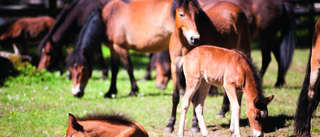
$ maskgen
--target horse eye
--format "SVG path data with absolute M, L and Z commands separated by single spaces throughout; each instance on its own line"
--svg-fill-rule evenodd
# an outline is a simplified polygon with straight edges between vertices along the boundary
M 180 12 L 179 15 L 182 19 L 185 15 L 183 14 L 185 13 Z
M 80 71 L 84 72 L 85 70 L 85 68 L 81 68 L 83 69 Z
M 50 52 L 47 52 L 44 54 L 49 55 L 50 55 Z

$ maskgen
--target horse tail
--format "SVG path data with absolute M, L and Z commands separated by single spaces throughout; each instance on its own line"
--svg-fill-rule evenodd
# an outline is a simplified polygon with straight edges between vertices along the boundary
M 295 121 L 295 131 L 296 135 L 301 135 L 303 131 L 306 124 L 308 124 L 308 120 L 305 120 L 313 113 L 308 112 L 308 107 L 309 103 L 308 96 L 308 90 L 310 83 L 310 78 L 311 68 L 310 63 L 312 51 L 310 48 L 310 54 L 308 63 L 306 72 L 304 81 L 302 87 L 297 104 L 297 107 L 296 112 L 294 117 Z M 312 110 L 311 110 L 312 112 L 314 111 Z
M 176 70 L 177 78 L 177 82 L 180 86 L 183 91 L 185 91 L 186 87 L 186 81 L 183 68 L 184 57 L 180 57 L 182 58 L 178 58 L 176 64 Z
M 281 33 L 282 41 L 280 45 L 280 57 L 283 62 L 282 65 L 284 65 L 284 68 L 285 72 L 286 72 L 291 64 L 294 51 L 295 47 L 296 38 L 295 29 L 296 31 L 295 24 L 295 20 L 292 7 L 291 7 L 289 3 L 283 3 L 283 10 L 285 17 L 284 22 L 281 28 Z

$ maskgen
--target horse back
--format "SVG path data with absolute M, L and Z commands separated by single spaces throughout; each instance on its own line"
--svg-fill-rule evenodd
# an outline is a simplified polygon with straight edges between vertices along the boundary
M 199 28 L 200 33 L 206 34 L 208 35 L 201 35 L 200 39 L 204 42 L 199 45 L 204 44 L 215 45 L 230 49 L 236 49 L 244 52 L 250 56 L 251 51 L 250 42 L 250 35 L 249 24 L 246 16 L 242 8 L 235 4 L 231 2 L 213 2 L 202 8 L 206 14 L 206 16 L 202 15 L 199 19 L 199 22 L 202 22 L 203 25 L 199 25 L 200 29 Z M 207 27 L 200 27 L 202 26 L 209 26 Z
M 168 48 L 169 38 L 173 30 L 174 24 L 174 19 L 170 16 L 170 12 L 171 0 L 159 0 L 133 1 L 127 2 L 120 0 L 115 0 L 106 5 L 103 9 L 103 14 L 102 12 L 103 19 L 106 24 L 106 33 L 109 41 L 111 41 L 128 49 L 132 49 L 141 52 L 149 52 L 154 53 Z

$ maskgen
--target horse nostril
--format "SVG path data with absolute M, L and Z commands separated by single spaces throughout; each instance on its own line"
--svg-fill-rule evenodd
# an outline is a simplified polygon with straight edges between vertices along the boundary
M 199 44 L 199 39 L 197 38 L 193 40 L 193 43 L 196 44 L 194 45 Z

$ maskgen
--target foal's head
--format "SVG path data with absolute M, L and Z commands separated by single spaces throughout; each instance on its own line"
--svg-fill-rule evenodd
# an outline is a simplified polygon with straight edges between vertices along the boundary
M 248 110 L 248 117 L 250 124 L 251 128 L 253 131 L 253 135 L 254 137 L 263 136 L 263 124 L 267 116 L 268 116 L 268 112 L 267 105 L 272 101 L 274 96 L 273 95 L 271 96 L 266 98 L 262 97 L 256 97 L 253 102 L 253 106 L 254 105 L 251 109 Z
M 202 10 L 199 5 L 197 1 L 198 0 L 175 0 L 172 5 L 172 9 L 175 15 L 175 20 L 176 28 L 178 28 L 183 34 L 187 41 L 189 45 L 193 46 L 197 46 L 199 43 L 200 37 L 199 33 L 197 29 L 198 17 L 199 13 L 203 11 Z
M 58 47 L 57 47 L 51 39 L 49 38 L 50 39 L 46 41 L 44 40 L 40 43 L 38 51 L 39 55 L 41 56 L 40 61 L 38 65 L 38 70 L 45 69 L 51 70 L 49 69 L 51 69 L 58 64 L 60 60 L 62 55 L 60 50 L 62 49 Z
M 83 97 L 84 93 L 84 89 L 88 81 L 92 74 L 92 67 L 90 63 L 90 62 L 86 61 L 88 60 L 84 55 L 84 50 L 81 51 L 77 49 L 75 50 L 74 50 L 68 55 L 66 60 L 67 62 L 67 66 L 71 74 L 73 82 L 72 89 L 72 94 L 76 97 Z

